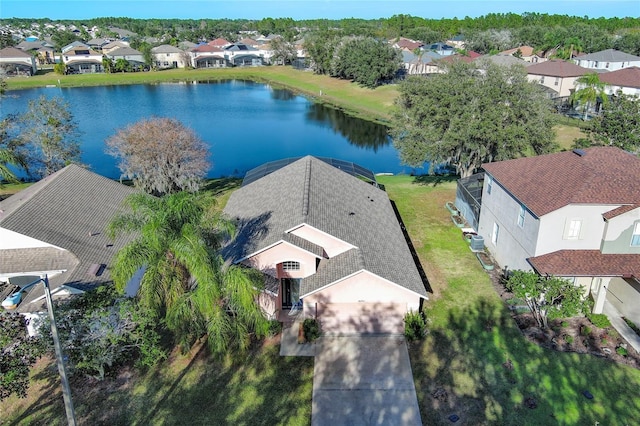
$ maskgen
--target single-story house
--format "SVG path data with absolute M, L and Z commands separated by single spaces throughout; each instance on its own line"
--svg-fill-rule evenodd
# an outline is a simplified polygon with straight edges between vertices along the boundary
M 37 69 L 36 59 L 33 55 L 13 47 L 6 47 L 0 50 L 0 72 L 5 75 L 10 76 L 25 75 L 30 76 L 36 73 Z
M 107 225 L 114 215 L 123 208 L 123 201 L 134 189 L 96 174 L 77 165 L 72 164 L 22 190 L 0 202 L 0 286 L 25 285 L 18 277 L 48 275 L 52 294 L 60 296 L 77 293 L 111 282 L 110 267 L 114 254 L 127 242 L 126 238 L 120 237 L 113 241 L 105 233 Z M 32 312 L 41 310 L 43 289 L 36 285 L 26 296 L 17 309 L 22 312 Z
M 115 49 L 111 50 L 106 56 L 115 62 L 119 59 L 123 59 L 127 61 L 132 67 L 137 68 L 144 67 L 145 61 L 143 53 L 137 50 L 130 47 L 122 47 Z
M 285 318 L 292 308 L 302 310 L 301 316 L 318 318 L 325 333 L 404 333 L 403 317 L 409 310 L 417 311 L 428 296 L 425 287 L 402 230 L 392 203 L 385 192 L 375 184 L 375 176 L 368 170 L 348 162 L 307 156 L 299 159 L 290 159 L 266 164 L 247 173 L 242 187 L 233 193 L 223 210 L 238 226 L 238 237 L 222 251 L 228 261 L 257 269 L 265 276 L 265 288 L 259 299 L 266 316 L 275 319 Z

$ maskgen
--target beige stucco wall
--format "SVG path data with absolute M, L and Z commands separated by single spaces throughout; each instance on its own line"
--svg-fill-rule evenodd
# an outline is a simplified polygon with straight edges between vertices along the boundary
M 544 86 L 554 90 L 557 92 L 559 97 L 566 97 L 570 96 L 576 85 L 576 81 L 578 77 L 564 77 L 546 76 L 535 74 L 528 74 L 528 80 L 534 82 L 538 83 Z
M 298 236 L 322 247 L 329 258 L 330 258 L 354 248 L 354 246 L 331 235 L 309 225 L 304 224 L 290 231 L 291 234 Z
M 316 257 L 312 254 L 286 242 L 281 242 L 251 257 L 244 262 L 247 265 L 275 277 L 280 278 L 284 276 L 294 278 L 303 278 L 311 275 L 316 272 Z M 278 264 L 285 261 L 296 261 L 300 263 L 300 271 L 287 271 L 284 275 Z
M 304 296 L 303 300 L 305 313 L 312 316 L 315 315 L 315 304 L 344 303 L 387 303 L 402 304 L 406 306 L 406 310 L 418 310 L 420 305 L 420 296 L 400 286 L 385 280 L 367 271 L 362 271 L 354 275 L 327 287 L 322 290 L 307 296 Z

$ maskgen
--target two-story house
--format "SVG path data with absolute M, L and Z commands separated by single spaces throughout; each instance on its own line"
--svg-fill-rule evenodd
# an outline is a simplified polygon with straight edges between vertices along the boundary
M 266 164 L 247 173 L 242 187 L 232 194 L 224 211 L 238 226 L 238 235 L 232 244 L 224 249 L 224 254 L 228 261 L 257 269 L 264 274 L 266 285 L 260 299 L 262 310 L 271 318 L 285 318 L 292 308 L 302 309 L 302 315 L 319 319 L 324 333 L 403 333 L 403 317 L 410 310 L 417 311 L 428 296 L 388 195 L 375 184 L 375 176 L 368 170 L 349 162 L 307 156 L 299 159 L 289 159 Z
M 612 303 L 621 313 L 640 323 L 640 158 L 614 147 L 594 147 L 585 149 L 483 164 L 485 171 L 478 230 L 497 263 L 503 268 L 535 271 L 539 273 L 565 277 L 584 287 L 595 300 L 594 312 L 602 312 L 605 302 Z
M 556 92 L 554 98 L 567 98 L 576 90 L 576 80 L 580 77 L 593 71 L 570 62 L 559 60 L 550 60 L 533 64 L 527 67 L 527 72 L 529 81 L 536 82 Z
M 593 70 L 608 71 L 614 71 L 633 66 L 640 67 L 640 57 L 612 49 L 608 49 L 601 51 L 592 53 L 574 58 L 574 62 L 581 67 Z
M 155 67 L 158 69 L 180 68 L 184 68 L 187 66 L 191 66 L 189 54 L 182 50 L 173 46 L 164 44 L 153 48 L 151 50 L 154 60 Z
M 625 95 L 636 96 L 640 96 L 640 67 L 634 66 L 606 73 L 600 75 L 600 81 L 606 85 L 606 92 L 610 95 L 614 95 L 620 92 Z

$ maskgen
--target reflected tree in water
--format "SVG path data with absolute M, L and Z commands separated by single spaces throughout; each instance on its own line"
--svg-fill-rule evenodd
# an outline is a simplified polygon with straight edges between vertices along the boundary
M 343 136 L 353 145 L 362 148 L 371 149 L 375 152 L 384 147 L 390 144 L 391 140 L 389 136 L 387 127 L 380 124 L 352 117 L 337 109 L 332 108 L 319 104 L 311 104 L 307 113 L 307 119 L 330 126 L 334 131 L 339 133 Z

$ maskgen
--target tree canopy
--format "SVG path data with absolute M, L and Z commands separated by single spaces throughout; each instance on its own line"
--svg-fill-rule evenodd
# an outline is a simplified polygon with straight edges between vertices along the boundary
M 585 291 L 583 287 L 575 285 L 568 280 L 552 276 L 544 277 L 533 272 L 513 271 L 506 282 L 506 288 L 513 293 L 515 297 L 524 300 L 541 328 L 547 328 L 549 319 L 572 317 L 584 312 L 587 306 L 583 298 Z
M 331 64 L 331 76 L 351 80 L 369 88 L 374 88 L 393 79 L 402 67 L 402 57 L 400 52 L 389 45 L 386 41 L 375 39 L 371 37 L 345 37 L 336 47 Z
M 70 163 L 80 161 L 80 146 L 78 141 L 79 131 L 69 107 L 68 103 L 59 97 L 48 98 L 43 95 L 36 99 L 29 101 L 27 111 L 16 118 L 20 128 L 19 135 L 10 142 L 8 147 L 15 157 L 20 160 L 29 174 L 37 178 L 45 177 L 61 169 Z
M 433 166 L 444 163 L 453 166 L 462 177 L 469 176 L 485 162 L 499 161 L 532 154 L 541 154 L 551 152 L 556 148 L 552 131 L 553 117 L 550 103 L 537 84 L 529 82 L 524 67 L 517 65 L 506 67 L 486 62 L 478 69 L 475 64 L 467 64 L 460 61 L 452 64 L 446 73 L 428 77 L 411 77 L 399 84 L 399 93 L 391 133 L 402 162 L 410 166 L 419 167 L 428 162 Z
M 205 176 L 210 167 L 208 146 L 197 135 L 194 131 L 175 119 L 167 118 L 152 118 L 139 121 L 119 131 L 106 141 L 109 153 L 118 159 L 118 165 L 123 177 L 133 179 L 135 186 L 154 195 L 162 195 L 185 190 L 190 191 L 197 191 L 201 181 Z
M 225 264 L 218 250 L 231 233 L 233 227 L 214 206 L 214 199 L 208 195 L 180 192 L 159 198 L 144 194 L 134 194 L 128 198 L 128 205 L 132 211 L 115 217 L 109 227 L 109 234 L 113 236 L 126 232 L 136 232 L 135 239 L 118 252 L 114 260 L 112 276 L 118 289 L 123 290 L 131 278 L 143 267 L 144 271 L 138 292 L 139 301 L 162 318 L 181 343 L 187 345 L 206 334 L 211 349 L 215 352 L 221 352 L 232 346 L 246 348 L 253 332 L 256 336 L 264 336 L 268 330 L 268 324 L 256 300 L 262 286 L 257 272 L 243 267 Z
M 605 89 L 606 85 L 601 81 L 597 73 L 593 72 L 584 75 L 577 78 L 576 82 L 580 88 L 573 92 L 570 98 L 571 102 L 579 102 L 579 108 L 583 110 L 585 121 L 587 118 L 589 109 L 599 100 L 605 105 L 608 103 L 608 99 Z

